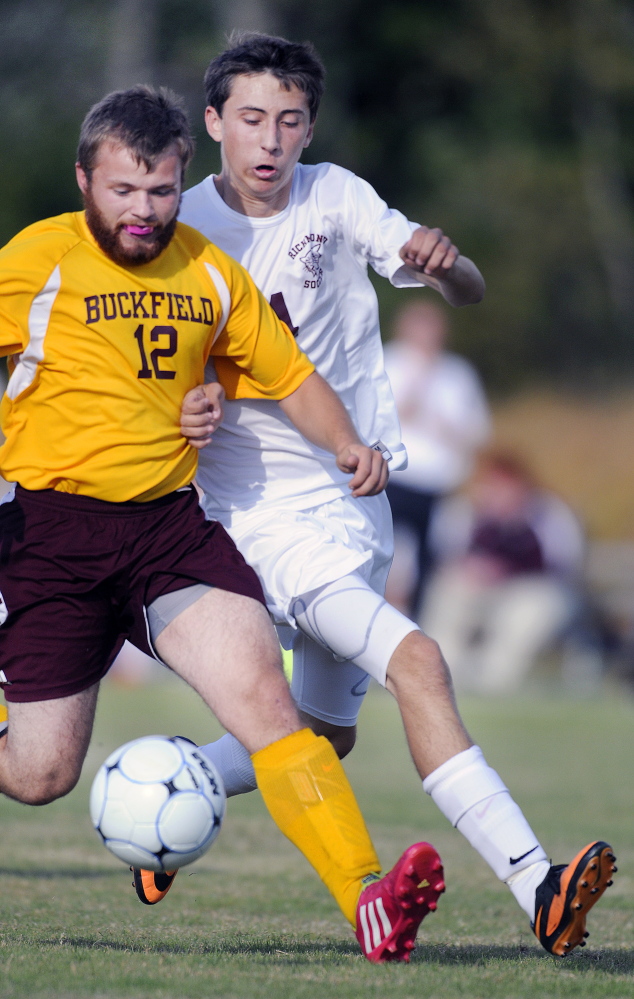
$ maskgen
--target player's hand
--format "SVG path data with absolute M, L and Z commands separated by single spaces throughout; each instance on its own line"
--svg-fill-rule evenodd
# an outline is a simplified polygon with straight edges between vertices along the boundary
M 383 491 L 387 484 L 389 476 L 388 464 L 380 452 L 361 444 L 353 444 L 345 447 L 337 456 L 337 465 L 341 471 L 353 473 L 353 479 L 348 483 L 354 497 L 375 495 Z
M 181 433 L 193 448 L 202 449 L 210 443 L 214 431 L 222 421 L 224 413 L 222 404 L 225 398 L 225 391 L 218 382 L 212 382 L 205 385 L 196 387 L 188 392 L 184 398 L 181 411 Z
M 459 250 L 439 228 L 430 229 L 424 225 L 413 232 L 408 242 L 404 244 L 399 252 L 401 258 L 408 267 L 425 275 L 442 278 L 452 268 L 459 256 Z

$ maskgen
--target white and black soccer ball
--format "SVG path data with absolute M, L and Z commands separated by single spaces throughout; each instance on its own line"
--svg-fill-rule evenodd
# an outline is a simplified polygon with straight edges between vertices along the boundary
M 179 868 L 196 860 L 208 849 L 219 833 L 225 810 L 226 796 L 222 781 L 213 764 L 205 758 L 196 745 L 185 738 L 155 735 L 139 738 L 120 747 L 107 758 L 95 777 L 90 794 L 90 813 L 92 822 L 107 849 L 127 864 L 160 872 Z

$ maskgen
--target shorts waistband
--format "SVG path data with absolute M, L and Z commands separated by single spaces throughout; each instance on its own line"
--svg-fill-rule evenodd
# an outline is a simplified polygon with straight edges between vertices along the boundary
M 195 487 L 191 484 L 169 493 L 162 497 L 147 501 L 129 501 L 117 502 L 107 501 L 85 495 L 62 492 L 53 489 L 37 490 L 29 490 L 18 484 L 15 492 L 16 499 L 40 506 L 69 511 L 79 514 L 86 513 L 101 516 L 130 516 L 141 515 L 173 504 L 196 492 Z

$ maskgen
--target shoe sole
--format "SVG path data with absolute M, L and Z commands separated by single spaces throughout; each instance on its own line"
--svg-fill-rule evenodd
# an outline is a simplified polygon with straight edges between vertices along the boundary
M 563 909 L 556 928 L 548 934 L 548 917 L 546 923 L 546 939 L 557 933 L 554 943 L 547 945 L 541 938 L 539 932 L 539 916 L 536 925 L 536 934 L 547 950 L 557 956 L 565 957 L 577 946 L 585 946 L 586 939 L 589 935 L 586 929 L 586 918 L 589 911 L 602 896 L 606 889 L 613 884 L 611 875 L 617 871 L 614 862 L 616 858 L 609 844 L 599 841 L 587 846 L 562 874 L 560 894 L 564 895 Z M 566 877 L 568 869 L 571 873 Z M 549 915 L 552 910 L 552 902 Z
M 177 871 L 169 872 L 153 872 L 131 867 L 130 869 L 133 874 L 133 886 L 140 901 L 147 905 L 154 905 L 161 901 L 165 896 L 171 887 L 175 878 Z M 156 884 L 158 879 L 163 879 L 164 888 Z M 143 882 L 147 879 L 148 883 Z
M 420 843 L 414 845 L 407 850 L 399 862 L 400 868 L 394 882 L 394 897 L 401 910 L 399 918 L 389 935 L 373 950 L 365 955 L 373 963 L 385 963 L 391 961 L 400 961 L 408 963 L 415 946 L 415 940 L 419 925 L 427 914 L 436 910 L 439 896 L 445 891 L 444 873 L 441 859 L 436 850 L 428 843 Z

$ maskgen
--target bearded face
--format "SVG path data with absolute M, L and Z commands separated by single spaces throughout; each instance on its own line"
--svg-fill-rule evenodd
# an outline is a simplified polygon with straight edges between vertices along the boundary
M 176 214 L 167 224 L 155 223 L 152 227 L 110 222 L 99 209 L 89 187 L 84 195 L 84 202 L 87 224 L 95 240 L 103 252 L 116 263 L 122 266 L 133 266 L 153 261 L 168 246 L 175 232 L 177 218 Z
M 100 249 L 117 264 L 124 266 L 140 265 L 155 260 L 168 245 L 174 234 L 181 193 L 182 163 L 175 149 L 171 148 L 148 169 L 144 163 L 138 161 L 130 149 L 105 141 L 99 150 L 94 167 L 89 177 L 79 166 L 77 172 L 85 206 L 87 224 Z

